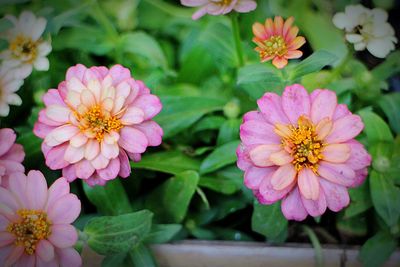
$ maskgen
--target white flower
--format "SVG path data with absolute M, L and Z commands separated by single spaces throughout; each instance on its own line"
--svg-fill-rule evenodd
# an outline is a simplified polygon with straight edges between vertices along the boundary
M 346 32 L 346 40 L 354 45 L 355 50 L 359 51 L 367 49 L 371 54 L 379 58 L 385 58 L 391 51 L 395 49 L 395 44 L 397 41 L 393 27 L 387 22 L 388 16 L 386 11 L 378 8 L 372 9 L 368 9 L 361 5 L 353 5 L 345 7 L 345 12 L 337 13 L 333 18 L 333 22 L 336 27 L 340 29 L 344 29 Z
M 47 23 L 46 19 L 41 17 L 37 18 L 31 11 L 23 11 L 18 19 L 14 16 L 8 15 L 5 18 L 9 20 L 14 26 L 4 34 L 0 35 L 7 40 L 9 45 L 8 49 L 0 53 L 0 57 L 3 61 L 3 64 L 7 66 L 7 68 L 14 68 L 18 67 L 24 73 L 28 73 L 28 75 L 32 72 L 32 68 L 41 71 L 45 71 L 49 69 L 49 62 L 46 57 L 52 50 L 50 43 L 42 39 L 41 37 L 45 29 Z
M 8 69 L 3 63 L 0 67 L 0 116 L 4 117 L 8 115 L 10 110 L 9 105 L 16 105 L 18 106 L 22 104 L 22 100 L 15 92 L 19 90 L 23 83 L 23 78 L 19 75 L 22 73 L 15 70 L 17 69 Z

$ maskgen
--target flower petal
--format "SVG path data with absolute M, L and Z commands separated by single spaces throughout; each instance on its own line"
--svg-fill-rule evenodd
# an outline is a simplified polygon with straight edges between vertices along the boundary
M 293 165 L 291 164 L 285 164 L 287 165 L 280 166 L 271 177 L 271 183 L 273 187 L 273 189 L 278 190 L 283 190 L 292 184 L 296 177 L 297 173 Z
M 46 179 L 40 171 L 35 171 L 33 170 L 28 173 L 27 177 L 26 192 L 28 203 L 25 203 L 29 209 L 41 210 L 45 207 L 48 196 L 47 185 Z
M 54 251 L 54 247 L 50 242 L 45 239 L 43 239 L 39 241 L 37 245 L 36 252 L 43 261 L 47 262 L 51 261 L 54 257 L 55 255 Z
M 324 179 L 320 179 L 320 184 L 325 194 L 327 205 L 329 209 L 335 212 L 337 212 L 349 205 L 350 201 L 350 198 L 347 190 L 345 186 L 339 185 L 328 181 Z
M 319 196 L 320 192 L 319 180 L 317 176 L 311 169 L 307 168 L 304 168 L 299 172 L 298 177 L 298 186 L 302 196 L 306 199 L 317 200 Z
M 286 87 L 283 93 L 282 98 L 282 108 L 292 124 L 297 124 L 298 118 L 302 115 L 309 116 L 310 112 L 310 99 L 308 94 L 304 87 L 298 84 Z
M 120 138 L 119 142 L 118 142 L 120 146 L 129 152 L 134 153 L 143 153 L 146 149 L 148 145 L 148 141 L 145 135 L 140 131 L 131 127 L 125 127 L 121 129 L 120 134 Z
M 74 226 L 73 226 L 69 224 L 60 224 L 58 225 L 53 225 L 51 230 L 51 234 L 48 238 L 48 239 L 52 244 L 58 248 L 64 248 L 73 247 L 76 243 L 78 239 L 78 235 L 77 231 Z
M 334 122 L 333 127 L 331 133 L 327 136 L 326 141 L 328 143 L 338 143 L 347 141 L 355 137 L 363 130 L 364 126 L 364 125 L 361 119 L 358 115 L 348 115 L 339 119 Z
M 49 207 L 47 211 L 49 220 L 54 224 L 71 224 L 79 216 L 81 209 L 81 203 L 79 199 L 75 195 L 71 194 L 68 194 L 61 197 L 52 204 Z
M 308 214 L 303 205 L 299 191 L 297 187 L 295 187 L 287 196 L 287 197 L 283 199 L 281 206 L 282 212 L 286 219 L 291 220 L 301 221 L 305 219 L 306 218 Z
M 314 124 L 316 124 L 321 120 L 326 117 L 327 117 L 332 120 L 332 117 L 336 108 L 337 104 L 337 99 L 336 95 L 333 91 L 327 90 L 321 90 L 320 92 L 312 102 L 311 111 L 311 120 L 312 120 Z
M 272 124 L 280 123 L 284 124 L 288 124 L 290 122 L 289 121 L 286 115 L 283 110 L 281 102 L 281 97 L 274 93 L 266 93 L 262 98 L 257 101 L 258 106 L 263 114 L 264 114 L 267 121 Z
M 280 151 L 281 147 L 282 146 L 273 144 L 271 145 L 259 145 L 252 149 L 249 153 L 250 158 L 253 163 L 258 167 L 266 167 L 273 166 L 274 164 L 270 159 L 270 155 L 275 152 Z

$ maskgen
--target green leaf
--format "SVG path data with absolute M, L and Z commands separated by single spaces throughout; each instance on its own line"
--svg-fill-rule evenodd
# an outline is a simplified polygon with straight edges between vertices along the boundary
M 173 239 L 176 234 L 182 229 L 182 225 L 178 224 L 154 224 L 150 232 L 147 236 L 145 240 L 145 243 L 152 244 L 157 244 L 166 243 Z
M 240 68 L 238 72 L 237 85 L 245 91 L 249 95 L 254 99 L 258 99 L 266 92 L 275 92 L 280 93 L 283 91 L 284 83 L 282 76 L 274 66 L 267 64 L 256 63 L 258 64 L 248 65 Z
M 181 152 L 177 150 L 172 151 L 168 151 L 150 154 L 143 156 L 140 162 L 132 162 L 131 164 L 132 168 L 138 168 L 169 173 L 175 175 L 187 170 L 199 170 L 200 164 L 198 160 L 192 158 Z
M 344 214 L 344 218 L 347 219 L 362 213 L 372 207 L 371 197 L 369 192 L 368 183 L 364 182 L 360 187 L 356 188 L 351 188 L 349 189 L 349 193 L 351 201 L 349 206 L 345 209 Z
M 284 242 L 287 237 L 288 226 L 288 222 L 281 212 L 281 203 L 277 202 L 271 205 L 263 205 L 255 201 L 254 206 L 254 211 L 253 211 L 251 224 L 252 226 L 252 230 L 265 236 L 269 241 L 274 242 Z
M 359 114 L 362 118 L 365 125 L 365 129 L 364 130 L 367 136 L 369 143 L 371 144 L 375 142 L 384 141 L 393 142 L 393 136 L 388 125 L 387 125 L 383 119 L 373 112 L 368 110 L 361 110 L 363 111 L 359 111 Z
M 379 232 L 371 238 L 367 240 L 365 244 L 361 248 L 360 252 L 359 257 L 364 267 L 372 267 L 381 266 L 390 256 L 395 250 L 397 246 L 397 242 L 389 233 L 383 232 Z
M 28 161 L 33 161 L 39 157 L 41 157 L 42 152 L 41 149 L 41 145 L 43 141 L 43 140 L 38 137 L 33 133 L 31 129 L 25 128 L 24 128 L 19 131 L 18 130 L 19 134 L 16 142 L 20 144 L 24 147 L 25 155 L 25 160 Z
M 217 145 L 220 146 L 229 142 L 239 139 L 239 129 L 242 122 L 242 120 L 240 119 L 230 119 L 221 125 L 218 136 L 217 141 Z
M 209 173 L 214 171 L 220 168 L 230 164 L 236 162 L 237 158 L 236 154 L 236 150 L 240 142 L 241 141 L 235 140 L 237 141 L 232 141 L 221 146 L 216 148 L 214 151 L 205 158 L 200 167 L 200 173 L 203 174 Z
M 140 244 L 134 248 L 129 254 L 129 255 L 134 267 L 156 267 L 157 265 L 155 260 L 149 248 L 144 244 Z
M 125 258 L 127 257 L 128 253 L 117 253 L 119 254 L 114 254 L 106 256 L 103 260 L 101 266 L 102 267 L 120 267 L 125 266 L 124 263 Z
M 226 120 L 224 117 L 220 116 L 207 116 L 203 118 L 194 126 L 192 131 L 195 132 L 201 131 L 204 130 L 212 130 L 219 129 L 221 126 Z
M 330 65 L 337 60 L 337 57 L 333 54 L 326 51 L 320 50 L 315 52 L 310 56 L 302 61 L 294 67 L 294 68 L 290 73 L 290 77 L 291 83 L 293 83 L 305 75 L 315 72 L 319 71 L 324 67 L 328 65 Z
M 160 46 L 156 40 L 151 36 L 143 32 L 129 32 L 121 35 L 119 42 L 119 47 L 122 51 L 127 53 L 131 53 L 137 56 L 140 56 L 148 60 L 151 64 L 155 66 L 159 66 L 167 70 L 167 60 Z
M 400 72 L 400 51 L 396 51 L 392 53 L 383 61 L 383 62 L 372 70 L 372 72 L 373 76 L 380 80 L 386 80 L 392 76 Z
M 54 17 L 49 20 L 48 23 L 46 31 L 47 31 L 53 34 L 58 34 L 61 28 L 67 26 L 77 26 L 80 21 L 86 14 L 84 14 L 89 7 L 91 5 L 88 3 L 82 3 L 82 4 L 78 6 L 75 8 L 70 9 L 60 14 L 58 14 Z
M 129 201 L 128 197 L 119 179 L 114 179 L 114 180 L 107 182 L 107 184 L 103 186 L 96 186 L 92 187 L 83 182 L 83 188 L 86 195 L 92 204 L 96 206 L 99 212 L 105 215 L 117 215 L 127 213 L 132 211 Z
M 171 223 L 181 223 L 185 217 L 191 200 L 196 190 L 199 179 L 198 173 L 194 171 L 185 171 L 169 179 L 157 188 L 151 193 L 146 201 L 146 206 L 156 213 L 158 219 L 160 219 L 164 222 Z
M 370 187 L 372 202 L 374 206 L 376 211 L 389 227 L 393 226 L 398 223 L 400 215 L 400 189 L 395 186 L 393 179 L 389 176 L 382 174 L 372 170 L 370 174 Z
M 228 195 L 233 194 L 239 190 L 240 190 L 240 188 L 235 180 L 230 179 L 220 176 L 202 176 L 199 181 L 199 186 L 207 188 L 212 190 L 216 192 L 219 192 L 223 194 L 227 194 Z
M 336 221 L 336 225 L 339 231 L 343 234 L 347 236 L 358 236 L 362 237 L 366 235 L 367 233 L 367 220 L 365 216 L 354 216 L 348 219 L 341 218 L 339 217 Z
M 208 113 L 219 110 L 222 110 L 225 102 L 217 99 L 202 97 L 162 97 L 161 99 L 164 107 L 162 111 L 155 119 L 161 126 L 164 131 L 164 138 L 167 138 L 173 136 L 189 127 L 203 116 Z
M 87 234 L 88 238 L 87 242 L 91 249 L 92 249 L 99 254 L 104 255 L 123 253 L 129 251 L 140 243 L 146 236 L 150 230 L 153 213 L 147 210 L 142 210 L 142 211 L 116 216 L 106 216 L 95 218 L 89 221 L 84 230 L 85 234 Z
M 378 101 L 379 105 L 382 109 L 389 120 L 389 123 L 392 129 L 398 134 L 400 134 L 400 93 L 396 92 L 398 93 L 393 93 L 382 96 L 379 102 Z

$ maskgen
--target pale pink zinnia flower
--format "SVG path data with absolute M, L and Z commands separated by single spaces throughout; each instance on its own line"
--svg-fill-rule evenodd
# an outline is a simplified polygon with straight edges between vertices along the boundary
M 240 13 L 246 13 L 256 9 L 257 5 L 256 1 L 252 0 L 181 0 L 181 4 L 186 6 L 193 7 L 200 7 L 200 9 L 195 12 L 192 17 L 193 20 L 197 20 L 206 14 L 215 15 L 223 15 L 229 13 L 233 10 Z
M 77 230 L 70 224 L 79 216 L 81 209 L 81 203 L 75 195 L 70 193 L 69 183 L 63 178 L 58 178 L 48 190 L 46 181 L 42 173 L 38 171 L 30 171 L 27 176 L 22 173 L 15 173 L 11 175 L 8 189 L 0 187 L 0 261 L 3 266 L 64 266 L 79 267 L 82 263 L 80 255 L 73 247 L 78 239 Z
M 45 156 L 47 165 L 52 169 L 62 169 L 64 175 L 70 182 L 78 178 L 84 179 L 89 185 L 102 184 L 119 176 L 125 178 L 129 176 L 131 171 L 128 156 L 133 160 L 138 161 L 148 146 L 156 146 L 160 145 L 163 132 L 159 125 L 151 120 L 162 108 L 159 98 L 152 94 L 142 81 L 133 79 L 129 70 L 117 64 L 110 69 L 103 67 L 92 67 L 88 69 L 82 65 L 76 65 L 67 71 L 66 80 L 60 83 L 58 89 L 51 89 L 44 95 L 43 100 L 46 108 L 39 113 L 39 118 L 34 128 L 34 133 L 44 139 L 42 150 Z
M 6 128 L 2 128 L 4 129 L 0 129 L 0 186 L 6 186 L 8 183 L 8 179 L 10 175 L 16 172 L 24 173 L 24 166 L 21 164 L 24 159 L 25 155 L 22 145 L 16 143 L 15 145 L 16 135 L 12 129 Z
M 282 199 L 281 208 L 286 219 L 302 220 L 306 218 L 308 214 L 315 217 L 323 214 L 327 207 L 331 210 L 337 212 L 349 204 L 349 196 L 346 188 L 358 186 L 364 181 L 371 158 L 361 143 L 354 139 L 362 130 L 364 125 L 359 116 L 352 114 L 344 104 L 337 104 L 337 97 L 333 91 L 318 89 L 309 95 L 303 86 L 297 85 L 288 86 L 284 91 L 282 97 L 274 93 L 267 93 L 257 102 L 260 111 L 252 111 L 244 115 L 244 121 L 240 129 L 240 135 L 242 142 L 237 151 L 239 168 L 245 171 L 244 182 L 247 187 L 253 190 L 259 201 L 264 204 L 271 204 Z

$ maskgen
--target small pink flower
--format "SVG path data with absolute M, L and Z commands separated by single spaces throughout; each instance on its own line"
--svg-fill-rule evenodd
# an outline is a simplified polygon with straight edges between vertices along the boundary
M 42 173 L 38 171 L 30 171 L 27 176 L 22 173 L 11 174 L 8 189 L 0 187 L 0 261 L 3 266 L 66 266 L 77 267 L 82 265 L 81 257 L 73 247 L 78 239 L 77 230 L 70 224 L 79 216 L 81 209 L 81 203 L 75 195 L 70 193 L 69 183 L 63 178 L 58 178 L 48 190 L 46 181 Z
M 245 114 L 243 123 L 240 129 L 240 135 L 242 142 L 237 151 L 239 168 L 245 171 L 244 182 L 247 187 L 253 190 L 260 203 L 269 205 L 282 199 L 281 208 L 286 219 L 304 220 L 308 214 L 315 217 L 323 214 L 327 207 L 331 210 L 336 212 L 347 206 L 350 201 L 347 188 L 359 186 L 366 177 L 371 158 L 361 143 L 354 139 L 362 130 L 364 125 L 359 116 L 352 114 L 344 104 L 338 104 L 336 94 L 329 90 L 318 89 L 309 95 L 303 86 L 297 84 L 286 87 L 281 97 L 274 93 L 266 93 L 258 102 L 259 111 L 252 111 Z
M 0 129 L 0 186 L 6 186 L 8 183 L 8 179 L 11 174 L 18 172 L 24 173 L 24 166 L 21 164 L 24 159 L 25 155 L 23 148 L 20 144 L 15 144 L 16 136 L 13 130 L 8 128 Z
M 152 94 L 142 81 L 133 79 L 129 70 L 117 64 L 110 69 L 103 67 L 93 67 L 89 69 L 82 65 L 78 65 L 67 70 L 66 80 L 60 83 L 58 89 L 51 89 L 44 95 L 43 100 L 46 106 L 39 114 L 39 118 L 34 128 L 34 134 L 44 139 L 42 150 L 45 156 L 47 165 L 53 170 L 62 169 L 63 175 L 70 182 L 78 178 L 83 179 L 90 185 L 98 184 L 102 185 L 118 176 L 125 178 L 129 176 L 131 172 L 128 155 L 133 161 L 140 161 L 141 155 L 148 146 L 157 146 L 161 144 L 163 132 L 160 126 L 151 119 L 161 111 L 162 106 L 159 98 Z
M 206 14 L 215 15 L 223 15 L 228 13 L 234 10 L 240 13 L 246 13 L 256 9 L 257 5 L 256 1 L 252 0 L 181 0 L 181 4 L 186 6 L 193 7 L 200 7 L 200 9 L 193 14 L 192 19 L 196 20 L 200 18 Z

